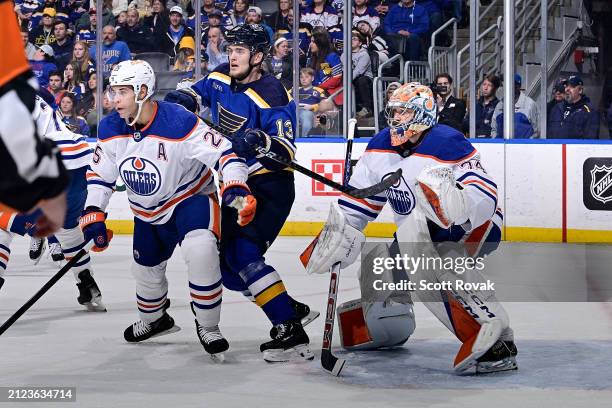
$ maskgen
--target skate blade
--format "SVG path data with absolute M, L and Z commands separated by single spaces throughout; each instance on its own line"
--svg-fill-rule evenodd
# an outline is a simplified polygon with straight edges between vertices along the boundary
M 89 302 L 84 304 L 84 305 L 89 312 L 107 312 L 106 306 L 104 304 L 101 299 L 101 297 L 95 297 Z
M 177 332 L 181 330 L 181 327 L 175 324 L 175 325 L 167 330 L 157 333 L 149 337 L 147 340 L 150 339 L 157 337 L 163 336 L 169 334 Z
M 263 353 L 263 357 L 266 362 L 272 363 L 287 362 L 291 362 L 310 361 L 314 359 L 314 353 L 310 349 L 308 345 L 299 345 L 292 348 L 285 350 L 279 349 L 275 349 L 265 350 Z
M 517 370 L 518 366 L 516 362 L 516 358 L 513 356 L 498 361 L 492 362 L 479 362 L 476 366 L 476 374 L 485 374 L 504 371 Z
M 311 310 L 308 315 L 301 319 L 301 323 L 303 327 L 305 327 L 320 316 L 320 312 Z
M 224 352 L 219 352 L 221 353 L 209 354 L 209 355 L 212 361 L 217 364 L 223 364 L 225 361 L 225 356 Z

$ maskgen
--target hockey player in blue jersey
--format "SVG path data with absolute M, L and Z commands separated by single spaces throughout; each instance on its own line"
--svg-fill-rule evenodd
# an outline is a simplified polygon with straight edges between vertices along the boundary
M 246 158 L 249 166 L 249 177 L 248 184 L 258 202 L 258 211 L 252 223 L 245 227 L 235 225 L 236 212 L 224 205 L 222 215 L 221 262 L 224 287 L 233 290 L 240 291 L 262 308 L 273 325 L 271 332 L 272 340 L 259 346 L 266 361 L 277 362 L 298 359 L 311 359 L 315 357 L 308 347 L 309 339 L 301 324 L 314 316 L 307 306 L 296 301 L 289 296 L 278 272 L 265 262 L 264 254 L 276 238 L 289 214 L 295 197 L 293 172 L 270 159 L 255 155 L 252 146 L 257 145 L 293 161 L 296 149 L 293 142 L 296 119 L 296 104 L 278 79 L 261 71 L 261 64 L 271 46 L 263 26 L 246 24 L 237 26 L 226 33 L 227 48 L 229 63 L 220 66 L 205 78 L 195 83 L 192 88 L 201 98 L 202 104 L 210 108 L 213 121 L 218 124 L 229 134 L 233 134 L 240 140 L 234 143 L 234 150 L 241 156 Z M 187 95 L 177 90 L 166 99 L 180 102 Z

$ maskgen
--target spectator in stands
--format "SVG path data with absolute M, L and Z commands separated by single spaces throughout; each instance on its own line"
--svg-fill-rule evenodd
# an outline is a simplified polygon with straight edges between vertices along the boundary
M 54 8 L 48 7 L 44 9 L 41 24 L 31 29 L 29 38 L 32 43 L 36 46 L 40 46 L 44 44 L 52 45 L 55 41 L 53 26 L 55 21 L 56 11 Z
M 115 30 L 118 31 L 118 30 L 127 26 L 127 11 L 122 11 L 116 16 L 115 23 Z
M 356 26 L 359 22 L 364 21 L 368 22 L 373 31 L 376 31 L 380 26 L 380 18 L 378 13 L 374 7 L 369 6 L 369 0 L 354 0 L 353 17 L 352 26 Z
M 376 33 L 372 28 L 372 27 L 367 20 L 362 20 L 357 23 L 357 29 L 364 37 L 366 41 L 366 46 L 370 52 L 376 52 L 379 60 L 379 64 L 386 62 L 389 58 L 389 48 L 384 38 Z
M 311 67 L 301 68 L 300 71 L 299 104 L 298 117 L 301 128 L 301 136 L 306 137 L 314 125 L 315 114 L 318 110 L 318 107 L 324 95 L 324 91 L 320 88 L 312 86 L 315 72 Z
M 66 21 L 56 21 L 54 24 L 54 36 L 56 40 L 52 45 L 53 50 L 56 63 L 60 72 L 62 72 L 71 59 L 73 51 L 74 43 L 72 39 L 68 34 Z
M 71 61 L 65 68 L 63 77 L 64 81 L 63 83 L 63 87 L 66 91 L 71 93 L 75 95 L 75 99 L 79 101 L 81 97 L 86 91 L 81 71 L 78 65 L 75 61 Z
M 340 57 L 336 52 L 332 45 L 328 34 L 323 31 L 314 31 L 312 37 L 310 44 L 310 49 L 311 55 L 308 64 L 315 72 L 313 85 L 322 89 L 330 96 L 342 88 L 343 69 Z M 333 101 L 337 106 L 341 106 L 343 102 L 342 97 L 342 92 L 334 96 Z
M 233 8 L 228 12 L 224 22 L 222 23 L 225 29 L 225 30 L 229 30 L 238 25 L 245 23 L 247 18 L 248 10 L 249 5 L 247 0 L 235 0 L 233 4 Z
M 73 51 L 72 58 L 71 62 L 74 62 L 79 68 L 80 73 L 81 77 L 85 80 L 88 78 L 91 71 L 95 66 L 92 60 L 86 43 L 82 41 L 76 41 L 74 45 Z
M 21 21 L 23 26 L 27 26 L 34 12 L 40 7 L 40 3 L 36 0 L 23 0 L 22 4 L 17 4 L 15 7 L 15 11 L 18 17 Z
M 84 13 L 75 24 L 75 31 L 77 35 L 77 40 L 85 41 L 89 43 L 95 42 L 96 36 L 97 19 L 96 14 L 96 7 L 92 6 L 87 13 Z M 109 7 L 103 7 L 103 17 L 102 26 L 109 25 L 114 25 L 114 17 Z M 92 3 L 92 5 L 96 3 Z
M 26 57 L 29 60 L 33 59 L 34 55 L 36 52 L 37 48 L 30 42 L 29 41 L 29 32 L 27 28 L 28 27 L 22 26 L 21 29 L 21 34 L 25 51 Z
M 520 75 L 516 74 L 514 80 L 515 111 L 514 122 L 514 131 L 513 138 L 539 138 L 539 113 L 535 101 L 521 91 L 522 79 Z M 491 135 L 494 138 L 504 138 L 503 127 L 503 98 L 498 104 L 493 115 Z
M 327 0 L 313 0 L 312 4 L 304 9 L 301 13 L 300 22 L 309 23 L 313 28 L 319 26 L 325 27 L 327 29 L 340 24 L 340 18 L 336 10 L 331 6 L 327 4 Z
M 280 34 L 276 33 L 271 53 L 268 58 L 265 59 L 262 66 L 265 72 L 267 72 L 273 75 L 282 82 L 286 89 L 292 88 L 293 67 L 289 43 L 287 39 Z
M 167 8 L 171 9 L 176 6 L 180 7 L 182 11 L 183 19 L 183 21 L 187 19 L 189 15 L 194 13 L 194 10 L 192 4 L 192 0 L 167 0 L 167 5 L 166 3 Z
M 152 14 L 152 0 L 131 0 L 128 9 L 133 8 L 139 11 L 139 16 L 141 19 Z M 191 5 L 189 5 L 189 6 L 191 10 Z M 188 12 L 190 10 L 185 10 Z
M 49 80 L 49 76 L 52 72 L 57 71 L 57 67 L 54 62 L 53 55 L 54 55 L 52 47 L 48 44 L 44 44 L 39 47 L 34 55 L 33 59 L 29 61 L 34 74 L 38 80 L 40 87 L 47 87 Z
M 266 20 L 268 25 L 276 32 L 280 29 L 289 29 L 289 23 L 287 19 L 288 15 L 290 9 L 292 9 L 292 4 L 291 0 L 279 0 L 278 5 L 278 10 L 272 13 Z
M 429 17 L 430 23 L 430 33 L 433 32 L 443 25 L 443 10 L 447 8 L 451 4 L 451 0 L 419 0 L 418 4 L 425 8 Z
M 209 57 L 208 67 L 210 71 L 214 71 L 217 66 L 224 63 L 228 63 L 228 55 L 225 50 L 226 48 L 226 44 L 225 39 L 223 33 L 219 27 L 210 27 L 207 34 L 208 39 L 206 52 Z
M 564 101 L 565 99 L 565 87 L 564 83 L 567 81 L 564 79 L 562 79 L 553 87 L 552 98 L 547 104 L 547 118 L 550 119 L 551 112 L 555 105 Z
M 208 76 L 210 72 L 208 68 L 209 58 L 208 54 L 206 52 L 202 52 L 200 61 L 201 67 L 201 71 L 202 77 L 206 77 Z
M 599 115 L 586 95 L 584 95 L 584 84 L 582 79 L 577 74 L 569 77 L 565 85 L 565 100 L 553 107 L 548 123 L 548 130 L 547 137 L 553 139 L 599 139 Z
M 370 3 L 374 8 L 377 12 L 381 18 L 381 20 L 387 15 L 390 8 L 391 7 L 395 5 L 400 1 L 398 0 L 371 0 Z
M 175 63 L 173 69 L 173 71 L 189 72 L 194 70 L 195 40 L 191 37 L 184 37 L 181 41 L 179 45 L 179 49 Z
M 501 81 L 499 77 L 493 74 L 488 74 L 484 79 L 481 85 L 480 92 L 480 96 L 476 103 L 476 133 L 475 138 L 491 138 L 492 121 L 495 110 L 499 102 L 499 100 L 496 95 L 497 91 L 501 85 Z M 464 121 L 464 131 L 469 132 L 469 114 Z
M 384 98 L 383 105 L 383 109 L 378 113 L 378 117 L 379 129 L 383 129 L 389 126 L 387 120 L 386 113 L 386 109 L 387 103 L 389 99 L 395 90 L 401 86 L 401 82 L 391 82 L 387 87 Z
M 75 133 L 88 137 L 90 136 L 90 130 L 84 118 L 76 115 L 76 100 L 74 95 L 70 93 L 66 93 L 62 95 L 58 104 L 60 110 L 63 116 L 63 119 L 67 126 Z
M 121 13 L 126 11 L 128 8 L 128 4 L 129 4 L 128 0 L 112 0 L 111 5 L 111 11 L 113 15 L 113 16 L 118 17 Z
M 365 37 L 357 30 L 352 30 L 351 45 L 352 52 L 351 56 L 352 62 L 352 76 L 356 100 L 356 117 L 365 117 L 372 116 L 373 112 L 372 83 L 373 76 L 371 68 L 371 60 L 369 55 L 365 46 Z
M 135 54 L 150 51 L 152 50 L 153 42 L 152 34 L 151 30 L 143 26 L 140 22 L 140 16 L 138 12 L 134 7 L 127 10 L 127 25 L 118 29 L 116 33 L 118 39 L 125 42 L 131 52 Z
M 430 25 L 427 11 L 421 6 L 415 3 L 415 0 L 401 0 L 401 2 L 391 8 L 384 20 L 384 30 L 387 35 L 398 34 L 404 38 L 405 46 L 404 50 L 399 50 L 407 61 L 417 61 L 422 59 L 422 41 L 421 36 L 428 34 Z
M 54 97 L 56 105 L 59 105 L 60 100 L 64 93 L 66 92 L 63 86 L 62 74 L 58 71 L 54 71 L 49 74 L 49 81 L 47 89 L 51 94 Z
M 165 32 L 170 24 L 169 12 L 165 5 L 165 1 L 161 0 L 154 0 L 152 4 L 152 14 L 149 16 L 144 18 L 144 25 L 150 28 L 152 32 L 158 31 Z M 159 28 L 163 27 L 163 29 Z
M 219 10 L 215 8 L 215 0 L 203 0 L 201 11 L 201 28 L 203 32 L 208 26 L 208 15 L 215 10 Z M 195 33 L 195 9 L 194 13 L 188 17 L 186 25 L 191 28 Z
M 87 82 L 86 93 L 85 93 L 76 107 L 77 116 L 84 117 L 90 129 L 97 128 L 97 114 L 96 110 L 97 102 L 97 76 L 95 72 L 91 73 Z M 93 137 L 96 133 L 90 132 Z
M 270 42 L 272 42 L 274 34 L 272 28 L 262 21 L 263 20 L 263 16 L 261 8 L 254 6 L 250 6 L 248 9 L 247 19 L 247 23 L 252 24 L 260 24 L 265 30 L 268 36 Z
M 453 78 L 447 73 L 437 74 L 434 80 L 435 87 L 434 91 L 434 95 L 436 99 L 438 115 L 438 123 L 450 126 L 462 132 L 463 122 L 466 111 L 466 106 L 465 102 L 457 98 L 452 95 L 452 90 Z
M 108 25 L 103 28 L 102 32 L 103 38 L 102 52 L 103 72 L 103 77 L 108 78 L 113 67 L 120 62 L 130 60 L 131 56 L 129 48 L 125 42 L 116 40 L 116 34 L 113 25 Z M 90 52 L 93 60 L 95 60 L 96 56 L 96 48 L 92 47 Z
M 183 37 L 187 36 L 192 37 L 195 42 L 195 37 L 193 31 L 183 23 L 183 15 L 182 10 L 179 6 L 175 6 L 170 9 L 170 24 L 165 31 L 156 30 L 155 35 L 155 40 L 161 51 L 169 55 L 174 63 L 178 50 L 179 44 Z

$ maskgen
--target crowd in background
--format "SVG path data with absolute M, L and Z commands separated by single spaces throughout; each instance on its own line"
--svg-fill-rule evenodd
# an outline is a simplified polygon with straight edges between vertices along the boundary
M 97 124 L 97 77 L 95 68 L 96 30 L 102 30 L 102 77 L 104 86 L 114 64 L 148 53 L 165 53 L 168 57 L 168 71 L 178 72 L 180 78 L 193 78 L 195 69 L 195 11 L 191 0 L 107 0 L 103 1 L 102 22 L 98 25 L 95 2 L 88 0 L 15 0 L 15 9 L 21 23 L 23 43 L 28 58 L 41 86 L 50 93 L 71 129 L 94 137 Z M 201 72 L 205 75 L 227 60 L 224 33 L 239 23 L 257 23 L 263 25 L 270 38 L 271 52 L 263 64 L 263 69 L 279 78 L 288 90 L 292 91 L 294 36 L 299 54 L 299 119 L 303 135 L 329 133 L 333 117 L 338 123 L 343 106 L 342 83 L 343 74 L 342 55 L 344 48 L 342 15 L 344 0 L 302 0 L 299 12 L 299 32 L 293 34 L 294 12 L 291 0 L 278 0 L 275 12 L 264 14 L 255 0 L 203 0 L 201 11 Z M 356 117 L 366 119 L 378 115 L 384 127 L 385 122 L 383 112 L 374 112 L 372 86 L 377 67 L 399 52 L 407 60 L 424 60 L 430 34 L 451 18 L 456 18 L 460 26 L 466 26 L 465 0 L 353 0 L 353 16 L 351 36 L 352 83 L 355 94 Z M 582 81 L 578 76 L 560 80 L 555 86 L 554 98 L 548 105 L 548 138 L 599 137 L 599 115 L 585 94 Z M 503 103 L 494 95 L 502 84 L 498 77 L 490 74 L 479 89 L 476 111 L 476 137 L 500 137 L 503 133 Z M 452 76 L 441 73 L 433 81 L 441 91 L 436 93 L 440 121 L 468 133 L 466 102 L 452 95 Z M 536 103 L 521 90 L 521 77 L 515 77 L 515 138 L 539 138 L 539 117 Z M 604 112 L 612 129 L 612 104 L 609 112 Z M 110 108 L 104 98 L 101 102 L 105 111 Z M 258 0 L 263 5 L 277 0 Z

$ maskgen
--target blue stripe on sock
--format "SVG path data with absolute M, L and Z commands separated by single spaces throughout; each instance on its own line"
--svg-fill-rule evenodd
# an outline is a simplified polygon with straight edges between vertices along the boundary
M 147 299 L 142 297 L 137 294 L 136 295 L 137 299 L 142 301 L 151 303 L 158 302 L 159 302 L 167 297 L 167 291 L 162 297 L 155 299 Z
M 203 286 L 196 285 L 191 282 L 189 282 L 189 287 L 192 289 L 200 291 L 210 291 L 215 289 L 221 286 L 222 281 L 221 279 L 213 285 Z
M 218 306 L 222 303 L 222 299 L 220 299 L 220 300 L 210 305 L 203 305 L 199 304 L 194 301 L 192 301 L 192 304 L 199 309 L 212 309 Z

